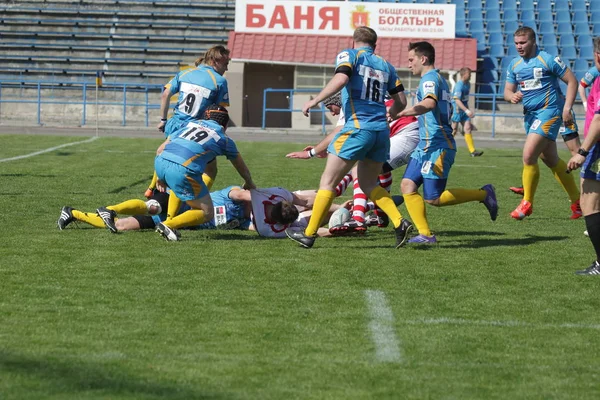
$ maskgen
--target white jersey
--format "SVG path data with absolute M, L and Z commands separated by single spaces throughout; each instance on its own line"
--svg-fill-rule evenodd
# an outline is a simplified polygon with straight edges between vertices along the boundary
M 289 227 L 303 227 L 307 223 L 301 214 L 296 221 L 288 225 L 279 224 L 269 220 L 266 216 L 266 210 L 268 206 L 273 205 L 285 200 L 291 202 L 293 201 L 293 194 L 284 188 L 278 187 L 272 187 L 272 188 L 250 189 L 251 194 L 252 212 L 251 219 L 257 232 L 261 236 L 275 238 L 286 238 L 285 229 Z
M 345 125 L 345 118 L 344 113 L 342 109 L 340 109 L 339 117 L 338 121 L 336 125 L 336 127 L 343 126 Z

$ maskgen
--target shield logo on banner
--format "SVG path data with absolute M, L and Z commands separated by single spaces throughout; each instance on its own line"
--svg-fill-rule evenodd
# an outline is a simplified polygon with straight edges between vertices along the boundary
M 365 10 L 365 6 L 359 5 L 351 13 L 351 25 L 353 29 L 362 26 L 369 26 L 369 12 Z

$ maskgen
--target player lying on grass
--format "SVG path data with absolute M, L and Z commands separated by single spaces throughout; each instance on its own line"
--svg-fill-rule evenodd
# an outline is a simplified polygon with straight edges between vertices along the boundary
M 379 185 L 389 193 L 392 186 L 392 171 L 408 163 L 411 154 L 419 142 L 419 136 L 418 123 L 416 117 L 403 117 L 395 120 L 390 120 L 390 151 L 388 160 L 383 164 L 382 170 L 378 177 Z M 369 226 L 387 227 L 389 223 L 387 216 L 382 210 L 375 208 L 374 213 L 367 217 L 366 213 L 369 209 L 367 196 L 360 187 L 356 166 L 348 173 L 335 188 L 335 196 L 343 194 L 349 185 L 353 183 L 353 199 L 352 218 L 343 224 L 329 228 L 332 235 L 344 235 L 356 233 L 364 233 Z M 316 156 L 324 157 L 331 141 L 335 135 L 345 124 L 345 117 L 341 107 L 341 99 L 339 93 L 323 101 L 324 106 L 329 109 L 334 116 L 339 115 L 339 119 L 336 128 L 316 146 L 309 146 L 300 152 L 293 152 L 286 155 L 287 158 L 306 159 Z M 393 101 L 389 99 L 386 103 L 387 111 L 392 106 Z M 402 201 L 401 197 L 395 200 L 395 204 L 399 205 Z
M 245 190 L 237 186 L 231 186 L 210 194 L 214 208 L 214 219 L 188 229 L 236 229 L 257 231 L 260 236 L 280 238 L 285 237 L 284 229 L 290 226 L 299 227 L 306 227 L 316 193 L 314 190 L 304 190 L 292 192 L 278 187 L 261 189 Z M 146 201 L 135 199 L 125 201 L 116 205 L 101 208 L 112 211 L 110 218 L 104 219 L 95 213 L 83 212 L 68 206 L 63 207 L 57 223 L 60 230 L 64 229 L 74 221 L 80 221 L 98 228 L 108 228 L 112 233 L 135 230 L 155 229 L 157 225 L 165 220 L 169 194 L 155 190 L 150 200 Z M 330 209 L 330 214 L 339 209 L 347 206 L 348 202 L 341 205 L 333 204 Z M 318 231 L 321 236 L 329 236 L 328 230 L 323 228 Z M 116 214 L 132 215 L 125 218 L 118 218 Z M 189 207 L 184 205 L 181 211 L 185 212 Z

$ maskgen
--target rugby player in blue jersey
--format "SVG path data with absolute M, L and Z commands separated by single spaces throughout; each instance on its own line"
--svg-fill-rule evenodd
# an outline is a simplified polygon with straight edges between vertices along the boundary
M 389 217 L 395 228 L 397 249 L 405 243 L 413 225 L 407 220 L 403 219 L 389 193 L 376 183 L 383 164 L 389 157 L 390 142 L 384 94 L 388 93 L 394 101 L 389 114 L 396 115 L 407 105 L 403 86 L 397 76 L 395 68 L 383 58 L 374 54 L 378 35 L 372 28 L 362 26 L 356 29 L 353 35 L 354 48 L 344 50 L 337 55 L 336 62 L 335 75 L 321 92 L 314 98 L 305 104 L 302 109 L 305 116 L 309 116 L 309 110 L 320 102 L 341 90 L 342 94 L 342 107 L 346 120 L 344 126 L 333 138 L 328 147 L 327 160 L 313 208 L 313 212 L 306 230 L 287 228 L 286 235 L 304 247 L 309 248 L 313 246 L 318 231 L 335 196 L 335 187 L 358 160 L 358 176 L 361 188 Z
M 170 135 L 157 151 L 157 156 L 155 162 L 155 169 L 158 177 L 157 188 L 165 190 L 167 186 L 175 196 L 171 195 L 169 200 L 167 221 L 157 224 L 157 230 L 165 239 L 173 241 L 179 240 L 178 228 L 198 225 L 213 219 L 213 206 L 209 191 L 202 178 L 206 165 L 220 155 L 226 155 L 245 182 L 244 189 L 255 189 L 255 187 L 249 171 L 233 140 L 224 133 L 229 120 L 227 110 L 221 106 L 215 104 L 207 107 L 204 115 L 205 119 L 197 122 L 190 122 L 184 127 Z M 182 201 L 186 202 L 191 209 L 177 215 Z
M 229 107 L 229 98 L 227 81 L 223 76 L 228 69 L 230 51 L 221 44 L 210 48 L 204 55 L 195 61 L 196 68 L 187 69 L 180 72 L 165 85 L 161 98 L 161 106 L 160 110 L 161 120 L 157 127 L 159 131 L 164 132 L 166 137 L 185 126 L 188 122 L 201 120 L 208 105 L 215 104 L 225 107 Z M 217 173 L 216 163 L 210 165 L 204 176 L 204 182 L 210 190 Z M 167 118 L 171 97 L 179 92 L 177 103 L 173 109 L 174 114 L 167 122 Z M 156 185 L 156 173 L 153 178 L 146 193 L 146 198 L 151 194 Z
M 492 220 L 496 220 L 498 209 L 494 187 L 490 184 L 484 186 L 480 189 L 446 189 L 447 179 L 456 154 L 456 145 L 450 124 L 451 104 L 451 95 L 446 81 L 435 67 L 435 48 L 428 42 L 414 42 L 409 44 L 409 68 L 413 74 L 421 76 L 417 96 L 418 103 L 412 107 L 401 112 L 399 116 L 418 116 L 420 140 L 412 154 L 401 183 L 401 188 L 407 210 L 419 233 L 408 243 L 429 244 L 436 243 L 437 239 L 430 230 L 426 215 L 425 202 L 435 206 L 446 206 L 475 201 L 483 203 L 488 210 Z M 418 192 L 419 186 L 423 186 L 423 197 Z
M 476 151 L 472 136 L 472 125 L 471 120 L 474 116 L 474 112 L 468 108 L 470 89 L 471 69 L 467 67 L 464 67 L 459 70 L 458 74 L 459 78 L 452 92 L 452 99 L 453 111 L 451 121 L 452 131 L 452 135 L 456 136 L 460 124 L 462 127 L 462 132 L 469 151 L 472 157 L 478 157 L 482 155 L 484 151 Z
M 506 72 L 506 83 L 504 91 L 504 99 L 514 104 L 523 103 L 526 139 L 523 151 L 523 200 L 510 215 L 513 219 L 521 220 L 532 214 L 534 197 L 540 177 L 538 160 L 541 156 L 543 161 L 553 172 L 555 177 L 568 194 L 571 202 L 572 218 L 576 218 L 581 215 L 579 204 L 579 190 L 573 177 L 567 173 L 566 163 L 558 155 L 556 139 L 562 125 L 572 130 L 577 129 L 574 125 L 574 115 L 571 109 L 577 92 L 577 80 L 571 71 L 558 56 L 551 55 L 537 48 L 534 30 L 528 27 L 521 27 L 514 32 L 514 42 L 519 56 L 512 60 Z M 566 98 L 562 93 L 558 82 L 558 78 L 567 84 Z

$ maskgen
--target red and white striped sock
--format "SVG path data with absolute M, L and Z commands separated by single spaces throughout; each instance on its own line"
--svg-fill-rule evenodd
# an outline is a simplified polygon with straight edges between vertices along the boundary
M 380 186 L 386 190 L 389 194 L 391 191 L 392 184 L 393 182 L 392 173 L 390 170 L 389 172 L 385 172 L 380 174 L 378 177 Z M 381 209 L 377 207 L 374 212 L 378 216 L 382 216 L 386 214 Z
M 359 185 L 358 179 L 354 179 L 353 209 L 352 218 L 358 222 L 363 223 L 365 222 L 365 216 L 367 209 L 367 203 L 368 199 L 366 194 L 362 191 Z
M 340 182 L 335 189 L 335 193 L 336 197 L 338 197 L 342 195 L 346 190 L 352 180 L 352 175 L 350 174 L 346 174 Z

